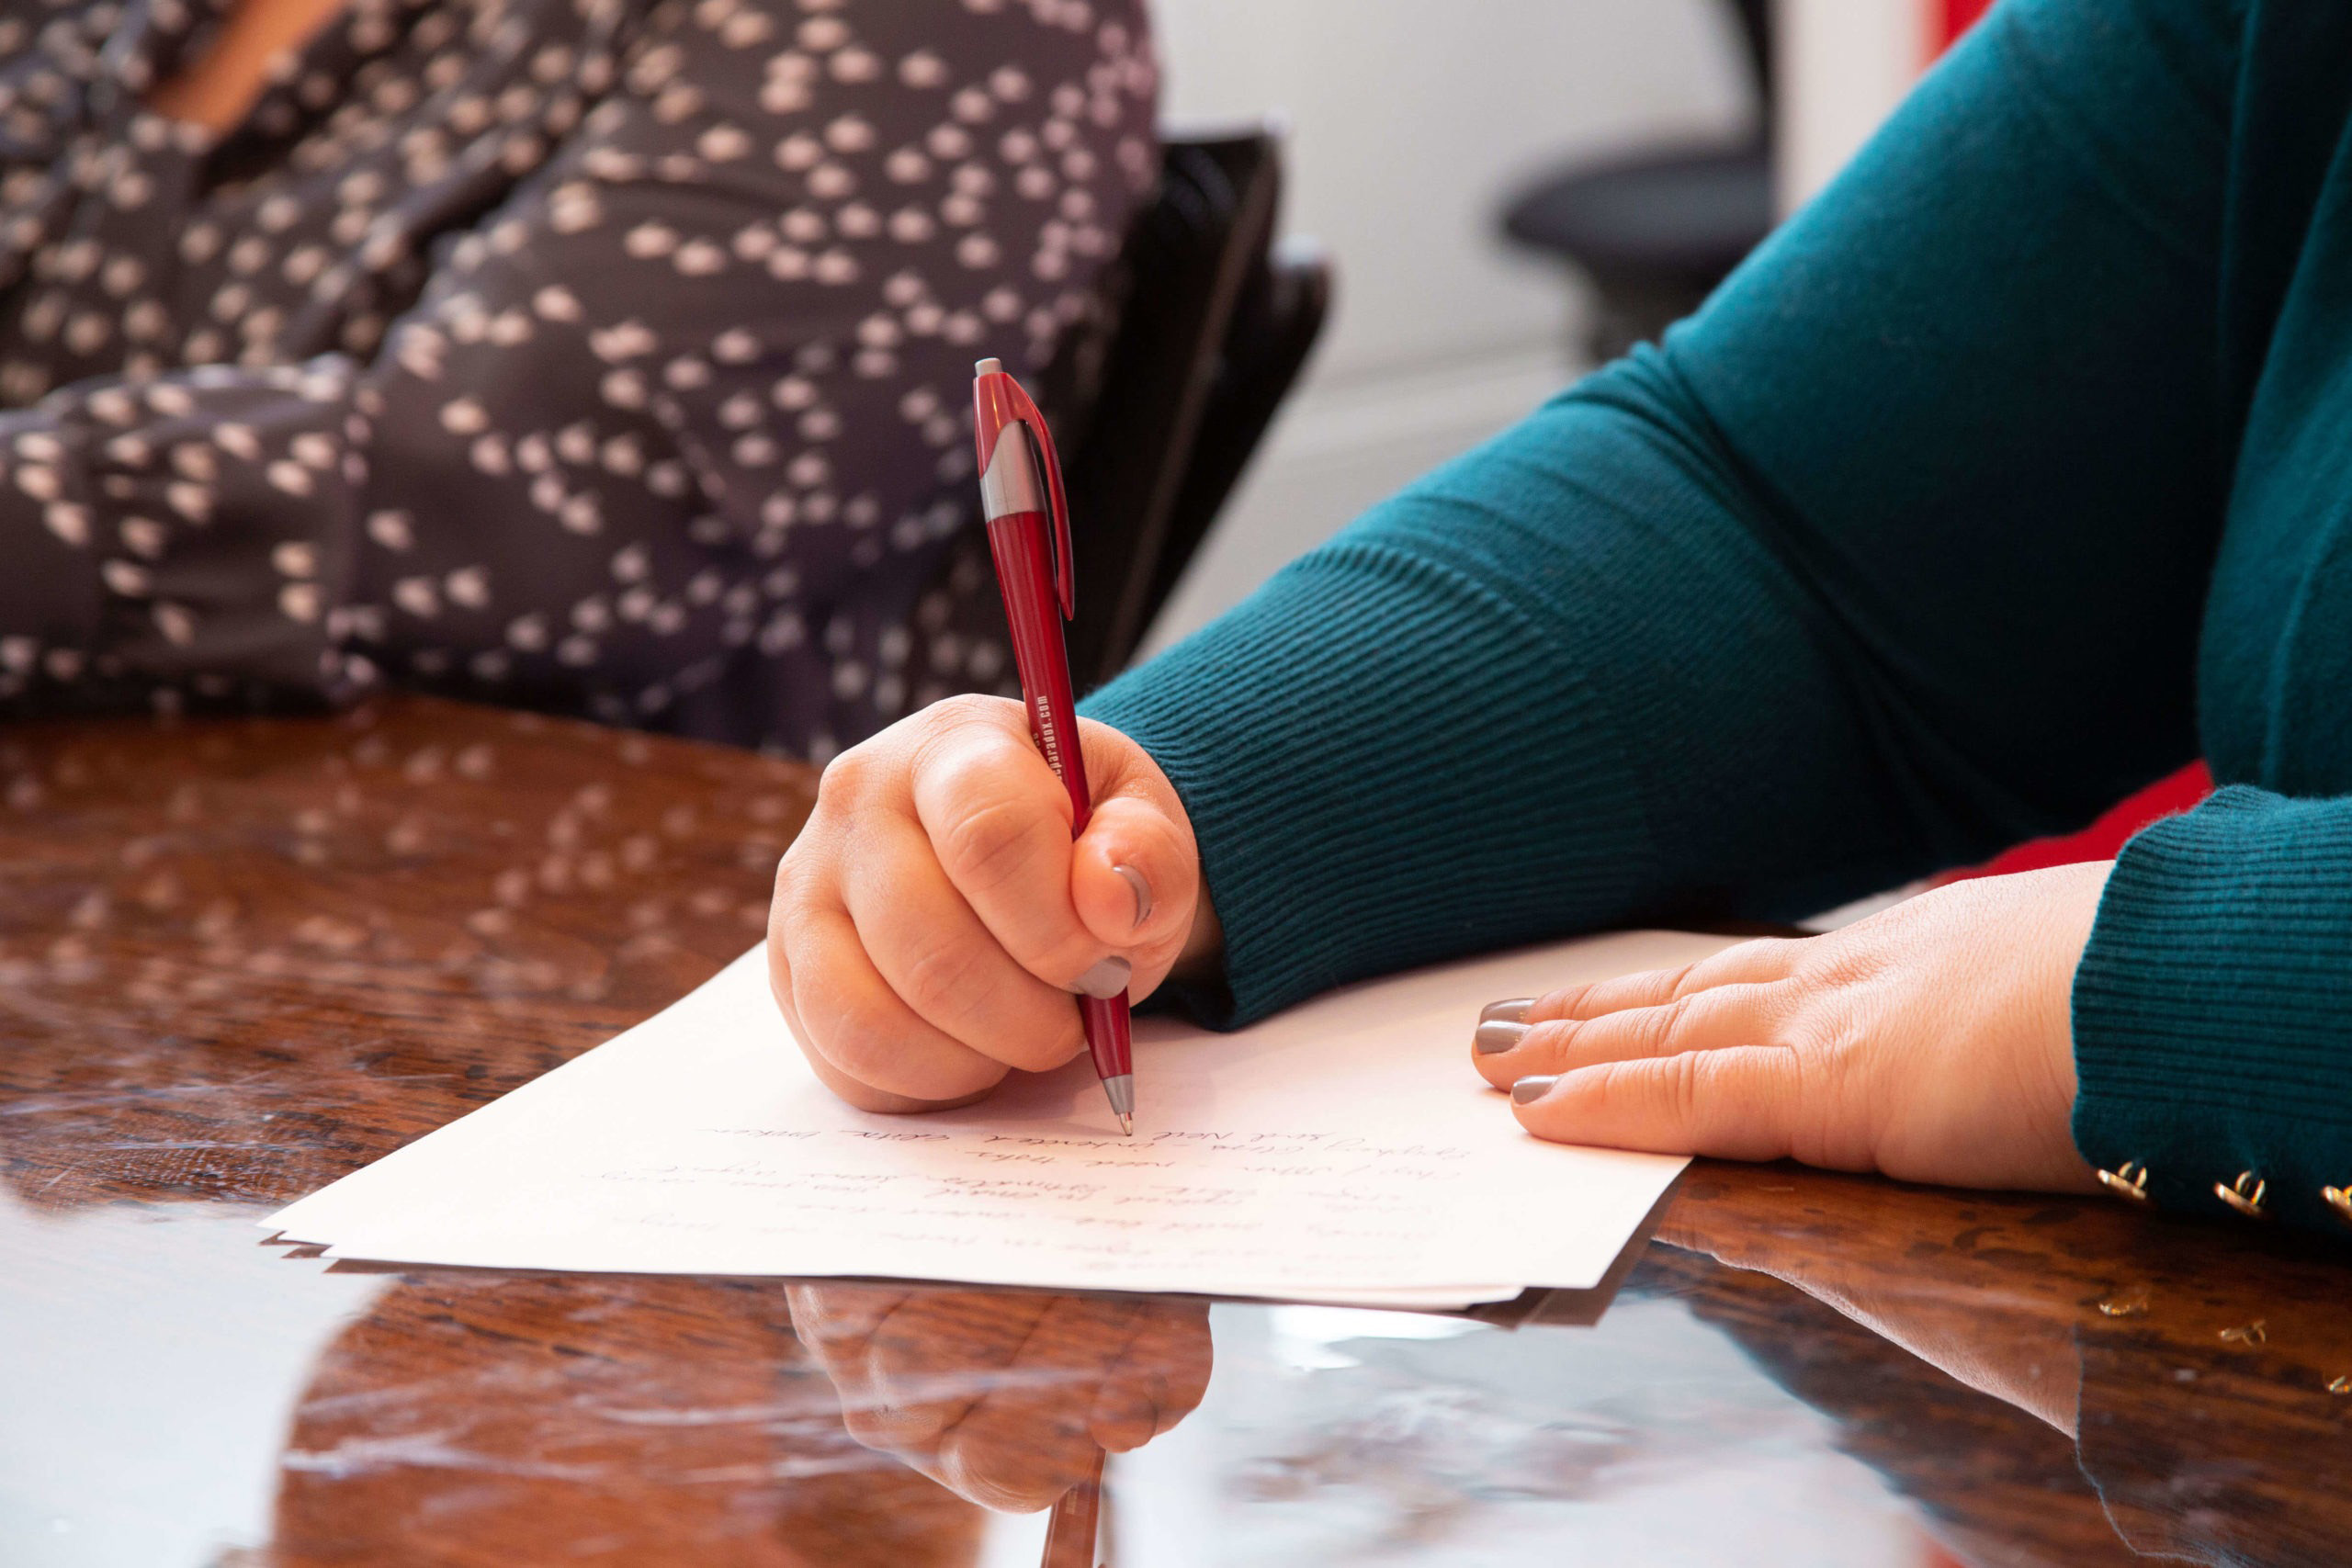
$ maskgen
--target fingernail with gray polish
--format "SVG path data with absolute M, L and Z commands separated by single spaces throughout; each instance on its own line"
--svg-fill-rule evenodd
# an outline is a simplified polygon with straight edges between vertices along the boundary
M 1520 998 L 1500 1000 L 1488 1004 L 1481 1010 L 1480 1018 L 1482 1022 L 1499 1021 L 1517 1023 L 1525 1023 L 1533 1004 L 1532 998 Z
M 1138 929 L 1148 922 L 1153 908 L 1152 893 L 1148 882 L 1139 871 L 1127 865 L 1116 864 L 1112 869 L 1129 886 L 1135 900 L 1136 911 L 1133 922 Z
M 1541 1099 L 1548 1093 L 1559 1080 L 1558 1076 L 1528 1076 L 1514 1081 L 1510 1090 L 1511 1098 L 1515 1104 L 1524 1105 Z
M 1107 999 L 1123 994 L 1128 987 L 1133 970 L 1129 961 L 1114 955 L 1102 959 L 1077 978 L 1073 987 L 1078 993 L 1100 999 Z
M 1529 1027 L 1526 1023 L 1499 1019 L 1492 1019 L 1480 1023 L 1474 1035 L 1475 1049 L 1480 1054 L 1498 1054 L 1513 1049 L 1520 1043 Z

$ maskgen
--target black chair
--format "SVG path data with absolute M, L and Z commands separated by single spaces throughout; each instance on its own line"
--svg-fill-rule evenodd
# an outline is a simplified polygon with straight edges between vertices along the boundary
M 1275 243 L 1281 181 L 1281 141 L 1271 130 L 1257 126 L 1231 134 L 1168 139 L 1158 195 L 1131 228 L 1092 330 L 1075 333 L 1040 386 L 1063 455 L 1075 534 L 1078 618 L 1068 629 L 1072 674 L 1081 692 L 1108 679 L 1126 664 L 1230 493 L 1302 368 L 1327 317 L 1332 287 L 1329 264 L 1312 244 Z
M 1332 288 L 1330 265 L 1312 244 L 1274 240 L 1281 179 L 1279 138 L 1262 127 L 1227 134 L 1166 138 L 1158 194 L 1134 222 L 1089 315 L 1073 327 L 1032 390 L 1052 424 L 1063 462 L 1073 525 L 1078 618 L 1066 629 L 1073 680 L 1082 694 L 1123 670 L 1192 558 L 1296 379 L 1327 316 Z M 992 593 L 959 593 L 955 623 L 922 629 L 1002 643 L 1003 617 Z M 940 575 L 976 588 L 989 570 L 975 507 L 975 521 Z
M 1573 164 L 1542 176 L 1507 204 L 1502 227 L 1512 240 L 1570 264 L 1595 286 L 1597 310 L 1586 350 L 1598 361 L 1611 360 L 1693 310 L 1770 231 L 1774 221 L 1770 0 L 1728 0 L 1753 76 L 1759 110 L 1756 130 L 1734 142 L 1677 146 Z

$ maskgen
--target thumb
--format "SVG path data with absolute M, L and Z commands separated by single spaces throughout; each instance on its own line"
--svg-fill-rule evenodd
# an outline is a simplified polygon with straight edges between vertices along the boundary
M 1073 845 L 1071 893 L 1077 914 L 1091 934 L 1135 964 L 1135 993 L 1148 993 L 1175 963 L 1192 929 L 1201 886 L 1196 846 L 1188 818 L 1171 785 L 1145 752 L 1125 736 L 1103 727 L 1090 726 L 1084 739 L 1100 784 L 1089 826 Z

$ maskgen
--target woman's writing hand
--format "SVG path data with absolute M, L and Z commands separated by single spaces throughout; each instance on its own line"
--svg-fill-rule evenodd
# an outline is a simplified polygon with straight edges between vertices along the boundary
M 2075 1087 L 2070 1024 L 2071 987 L 2109 868 L 2105 862 L 1965 882 L 1928 893 L 1826 936 L 1746 942 L 1681 969 L 1635 975 L 1549 994 L 1524 1007 L 1489 1008 L 1474 1060 L 1489 1083 L 1512 1089 L 1516 1112 L 1530 1132 L 1558 1141 L 1744 1159 L 1782 1158 L 1939 1184 L 2064 1190 L 2096 1187 L 2068 1130 Z
M 1132 1450 L 1179 1423 L 1204 1395 L 1213 1360 L 1205 1303 L 1174 1298 L 1078 1296 L 835 1284 L 793 1286 L 789 1298 L 797 1331 L 836 1384 L 849 1431 L 862 1445 L 894 1456 L 969 1500 L 1001 1511 L 1025 1512 L 1046 1507 L 1091 1472 L 1098 1452 Z
M 976 695 L 936 704 L 841 755 L 825 770 L 815 810 L 779 865 L 767 946 L 774 993 L 819 1077 L 851 1103 L 874 1111 L 917 1111 L 983 1095 L 1011 1069 L 1046 1070 L 1070 1059 L 1084 1044 L 1075 994 L 1148 996 L 1181 959 L 1212 951 L 1216 942 L 1188 818 L 1165 774 L 1143 750 L 1115 729 L 1080 721 L 1093 807 L 1087 832 L 1073 842 L 1069 796 L 1031 740 L 1021 705 Z

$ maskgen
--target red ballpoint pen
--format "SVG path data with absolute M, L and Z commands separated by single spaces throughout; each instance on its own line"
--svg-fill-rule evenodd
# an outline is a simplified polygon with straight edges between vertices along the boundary
M 1068 509 L 1057 457 L 1044 418 L 1025 392 L 994 357 L 975 366 L 976 439 L 984 514 L 1033 739 L 1069 794 L 1074 838 L 1084 831 L 1091 816 L 1091 799 L 1078 735 L 1063 623 L 1074 615 L 1074 579 Z M 1095 1068 L 1124 1132 L 1132 1136 L 1134 1106 L 1129 1001 L 1124 992 L 1114 998 L 1079 998 L 1083 1025 Z

